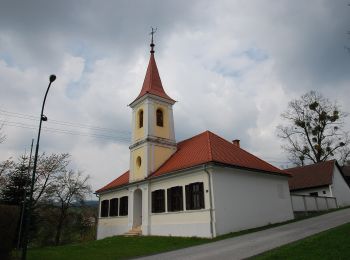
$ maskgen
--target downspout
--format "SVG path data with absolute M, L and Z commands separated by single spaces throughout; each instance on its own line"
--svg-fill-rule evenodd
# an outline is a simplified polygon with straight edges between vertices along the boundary
M 148 184 L 148 196 L 147 200 L 148 206 L 147 204 L 148 209 L 147 216 L 148 221 L 147 226 L 148 224 L 147 231 L 147 235 L 151 235 L 152 230 L 151 229 L 151 207 L 150 209 L 151 201 L 151 183 L 149 179 Z
M 329 185 L 330 196 L 333 197 L 333 193 L 331 185 Z
M 213 219 L 213 200 L 212 195 L 213 191 L 212 182 L 212 176 L 208 170 L 207 171 L 207 166 L 205 163 L 204 167 L 204 171 L 207 173 L 208 177 L 209 193 L 209 197 L 210 207 L 209 212 L 210 210 L 210 229 L 211 237 L 214 238 L 214 234 L 216 234 L 215 229 L 215 227 Z

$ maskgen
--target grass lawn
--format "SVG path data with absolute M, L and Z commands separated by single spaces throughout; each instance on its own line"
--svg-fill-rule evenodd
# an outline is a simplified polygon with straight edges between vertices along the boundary
M 38 260 L 40 259 L 44 260 L 51 259 L 63 260 L 74 259 L 107 259 L 122 259 L 145 255 L 172 250 L 197 245 L 211 241 L 211 239 L 191 238 L 169 237 L 146 236 L 144 237 L 130 237 L 117 236 L 104 239 L 79 244 L 53 247 L 48 247 L 28 250 L 28 259 Z
M 252 258 L 253 260 L 272 259 L 333 259 L 350 259 L 350 223 L 348 223 L 343 225 L 320 233 L 312 236 L 272 250 Z
M 91 241 L 83 243 L 53 247 L 35 248 L 28 250 L 28 259 L 31 260 L 56 260 L 85 259 L 89 260 L 98 259 L 125 259 L 139 256 L 143 256 L 178 249 L 202 244 L 238 236 L 290 223 L 302 220 L 303 219 L 325 214 L 330 212 L 324 212 L 320 213 L 315 213 L 308 216 L 285 222 L 269 225 L 262 227 L 231 233 L 217 237 L 213 239 L 209 239 L 193 237 L 189 238 L 179 237 L 160 237 L 156 236 L 130 237 L 117 236 L 95 241 Z
M 91 241 L 83 243 L 68 245 L 38 248 L 33 248 L 28 251 L 28 260 L 55 260 L 86 259 L 90 260 L 99 259 L 125 259 L 139 256 L 143 256 L 193 246 L 216 241 L 255 232 L 293 222 L 300 220 L 301 219 L 289 221 L 237 232 L 230 233 L 217 237 L 213 239 L 193 237 L 188 238 L 182 237 L 172 237 L 150 236 L 132 237 L 116 236 L 107 238 L 100 240 Z

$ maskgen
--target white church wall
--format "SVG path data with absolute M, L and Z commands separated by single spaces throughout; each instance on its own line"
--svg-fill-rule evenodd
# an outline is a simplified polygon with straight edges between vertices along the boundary
M 267 225 L 273 223 L 283 222 L 294 218 L 292 209 L 287 177 L 265 174 L 265 173 L 226 168 L 215 168 L 212 170 L 214 196 L 216 231 L 216 235 L 221 235 L 227 233 Z
M 122 217 L 116 217 L 100 218 L 98 221 L 97 235 L 97 239 L 101 239 L 107 237 L 113 236 L 120 235 L 127 232 L 128 230 L 128 216 L 124 216 Z
M 345 181 L 339 170 L 335 164 L 334 166 L 333 179 L 333 183 L 331 186 L 333 196 L 337 198 L 337 202 L 340 207 L 346 206 L 350 205 L 350 189 L 348 185 Z
M 118 235 L 122 234 L 128 231 L 128 216 L 126 216 L 100 217 L 101 208 L 100 208 L 99 209 L 99 214 L 97 230 L 97 239 L 101 239 L 106 237 Z M 120 198 L 124 196 L 128 196 L 128 191 L 126 188 L 118 191 L 114 191 L 103 194 L 100 195 L 100 202 L 104 200 L 110 200 L 114 198 Z M 101 207 L 101 202 L 99 206 L 99 207 Z M 120 201 L 119 203 L 118 208 L 120 205 Z
M 177 176 L 175 175 L 171 178 L 167 178 L 165 179 L 152 181 L 150 185 L 150 195 L 153 190 L 166 189 L 176 186 L 183 186 L 183 200 L 184 210 L 177 212 L 167 212 L 167 201 L 166 204 L 166 212 L 162 213 L 151 213 L 151 207 L 149 207 L 150 219 L 149 231 L 151 235 L 174 236 L 188 236 L 211 237 L 210 227 L 209 194 L 208 178 L 206 173 L 203 171 L 199 171 L 195 172 L 191 172 L 185 175 L 183 174 Z M 195 182 L 203 182 L 204 188 L 204 193 L 205 209 L 195 210 L 186 210 L 185 185 Z

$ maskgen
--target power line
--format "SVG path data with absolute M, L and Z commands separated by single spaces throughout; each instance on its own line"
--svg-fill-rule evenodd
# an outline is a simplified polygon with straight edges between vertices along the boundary
M 92 133 L 87 133 L 76 131 L 67 130 L 55 128 L 48 127 L 44 127 L 42 128 L 45 132 L 56 133 L 67 134 L 72 135 L 90 137 L 106 139 L 110 139 L 120 141 L 125 143 L 129 143 L 130 139 L 125 137 L 119 136 L 115 136 L 107 135 Z M 9 126 L 14 127 L 27 129 L 36 130 L 37 126 L 32 125 L 18 122 L 13 122 L 7 121 L 3 123 L 5 126 Z
M 96 126 L 80 123 L 76 123 L 65 121 L 50 119 L 47 123 L 51 124 L 50 123 L 64 126 L 68 126 L 78 128 L 82 128 L 96 131 L 111 132 L 115 132 L 113 133 L 119 132 L 120 134 L 124 134 L 129 136 L 131 135 L 130 131 L 123 131 L 115 129 L 107 128 Z M 5 116 L 13 117 L 22 119 L 35 121 L 38 122 L 39 120 L 38 118 L 32 115 L 25 114 L 4 110 L 5 109 L 0 109 L 0 113 L 1 113 Z

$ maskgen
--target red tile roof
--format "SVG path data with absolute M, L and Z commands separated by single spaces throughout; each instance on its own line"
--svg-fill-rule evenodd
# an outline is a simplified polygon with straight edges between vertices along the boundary
M 97 193 L 108 190 L 124 185 L 129 183 L 129 169 L 128 171 L 124 173 L 120 176 L 111 182 L 104 186 L 95 192 Z
M 132 103 L 135 102 L 135 101 L 148 93 L 151 94 L 164 98 L 173 102 L 176 102 L 166 94 L 163 88 L 162 84 L 157 67 L 153 52 L 151 54 L 147 70 L 143 84 L 141 91 L 138 96 Z
M 248 169 L 257 170 L 271 173 L 275 173 L 289 176 L 289 174 L 275 167 L 222 138 L 209 131 L 207 131 L 183 141 L 177 144 L 177 151 L 157 170 L 148 177 L 152 178 L 176 171 L 200 165 L 211 162 L 224 164 L 230 166 L 240 167 Z M 126 181 L 123 182 L 119 180 L 123 175 L 114 181 L 97 191 L 98 192 L 117 187 L 129 183 Z
M 332 184 L 333 171 L 335 163 L 335 160 L 329 160 L 331 161 L 320 162 L 320 163 L 304 166 L 287 169 L 284 171 L 291 174 L 293 176 L 289 180 L 289 184 L 290 190 L 305 189 L 305 188 L 318 187 Z
M 150 176 L 153 177 L 160 176 L 167 173 L 211 162 L 223 163 L 228 165 L 276 173 L 286 175 L 286 173 L 262 160 L 230 142 L 220 137 L 209 131 L 207 131 L 179 143 L 178 143 L 176 152 L 157 170 Z

